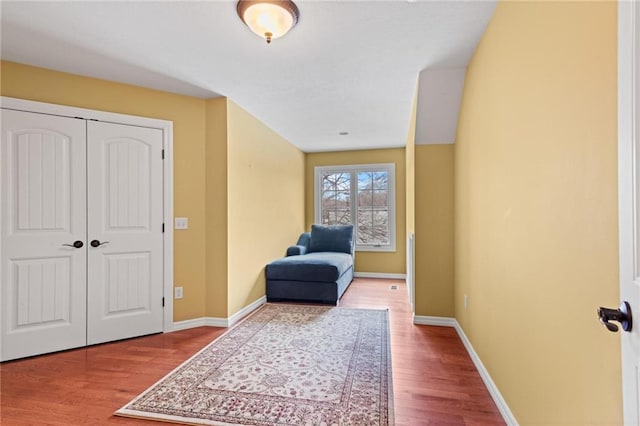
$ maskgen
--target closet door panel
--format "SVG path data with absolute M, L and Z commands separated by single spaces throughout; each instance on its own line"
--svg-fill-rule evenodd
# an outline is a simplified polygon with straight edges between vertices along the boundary
M 148 334 L 162 331 L 163 261 L 162 218 L 163 213 L 162 130 L 101 122 L 88 122 L 88 212 L 89 224 L 88 239 L 90 243 L 88 250 L 88 304 L 89 308 L 88 340 L 90 344 Z
M 86 125 L 84 120 L 2 109 L 0 120 L 2 124 L 2 144 L 0 152 L 1 208 L 0 262 L 2 262 L 1 314 L 0 359 L 6 360 L 86 345 Z

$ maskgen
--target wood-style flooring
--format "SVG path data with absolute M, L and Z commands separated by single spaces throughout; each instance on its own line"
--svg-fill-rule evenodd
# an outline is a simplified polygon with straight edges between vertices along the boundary
M 220 328 L 200 327 L 171 333 L 155 335 L 100 345 L 0 364 L 0 425 L 48 425 L 159 424 L 155 422 L 117 417 L 111 414 L 225 331 Z M 501 425 L 505 424 L 466 351 L 453 328 L 413 325 L 404 281 L 359 278 L 355 280 L 340 302 L 341 307 L 390 308 L 395 417 L 396 425 Z

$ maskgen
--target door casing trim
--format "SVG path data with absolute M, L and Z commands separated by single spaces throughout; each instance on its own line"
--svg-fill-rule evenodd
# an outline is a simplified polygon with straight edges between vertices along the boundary
M 638 70 L 638 44 L 640 40 L 640 7 L 636 1 L 618 1 L 618 89 L 617 94 L 618 110 L 618 198 L 619 250 L 619 282 L 620 293 L 624 295 L 625 282 L 640 285 L 638 257 L 638 222 L 634 214 L 637 202 L 634 198 L 638 191 L 637 184 L 638 171 L 636 167 L 637 157 L 638 125 L 634 116 L 640 107 L 637 76 Z M 629 367 L 635 361 L 627 358 L 629 350 L 625 351 L 625 345 L 632 346 L 630 333 L 621 333 L 621 373 L 622 407 L 623 423 L 636 424 L 640 418 L 640 407 L 627 390 L 638 388 L 638 373 Z M 637 306 L 633 312 L 637 314 Z M 631 333 L 638 333 L 633 329 Z

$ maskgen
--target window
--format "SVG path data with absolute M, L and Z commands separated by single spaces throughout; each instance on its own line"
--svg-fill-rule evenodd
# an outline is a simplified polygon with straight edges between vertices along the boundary
M 329 225 L 354 224 L 355 229 L 356 249 L 363 251 L 395 251 L 395 164 L 372 164 L 368 165 L 334 166 L 315 167 L 315 223 Z

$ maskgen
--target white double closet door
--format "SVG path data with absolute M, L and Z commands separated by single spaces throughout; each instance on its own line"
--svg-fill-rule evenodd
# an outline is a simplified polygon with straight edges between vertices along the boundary
M 1 109 L 2 145 L 0 153 L 1 207 L 0 273 L 2 282 L 1 310 L 0 360 L 7 360 L 158 332 L 163 330 L 163 211 L 162 130 L 29 112 Z

